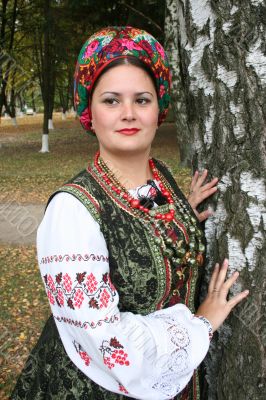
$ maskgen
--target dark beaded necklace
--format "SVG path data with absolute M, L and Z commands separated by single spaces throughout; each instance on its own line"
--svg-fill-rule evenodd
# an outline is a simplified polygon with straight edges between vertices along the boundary
M 142 206 L 139 200 L 132 197 L 116 178 L 115 176 L 100 157 L 100 153 L 97 151 L 95 158 L 94 164 L 97 169 L 102 175 L 102 177 L 105 181 L 111 188 L 115 192 L 121 197 L 128 202 L 129 206 L 140 211 L 145 214 L 149 215 L 151 211 L 149 208 Z M 153 173 L 154 179 L 158 179 L 162 195 L 166 197 L 169 208 L 165 209 L 167 212 L 157 212 L 153 213 L 154 218 L 160 220 L 164 220 L 169 222 L 173 220 L 175 212 L 174 202 L 171 194 L 165 187 L 161 181 L 160 181 L 152 159 L 150 159 L 149 163 Z
M 155 244 L 161 248 L 164 256 L 171 260 L 176 266 L 183 265 L 188 265 L 193 266 L 198 265 L 202 265 L 203 259 L 202 253 L 206 250 L 202 242 L 202 231 L 198 228 L 196 219 L 191 213 L 188 206 L 177 196 L 173 196 L 171 187 L 157 169 L 152 159 L 148 159 L 153 175 L 153 179 L 159 182 L 161 194 L 165 199 L 165 204 L 152 208 L 143 206 L 139 199 L 135 199 L 121 183 L 117 179 L 115 175 L 101 158 L 99 152 L 97 152 L 94 159 L 94 170 L 97 174 L 105 183 L 119 198 L 123 202 L 127 204 L 128 208 L 132 210 L 135 217 L 142 220 L 154 239 Z M 181 239 L 177 230 L 182 230 L 185 240 Z

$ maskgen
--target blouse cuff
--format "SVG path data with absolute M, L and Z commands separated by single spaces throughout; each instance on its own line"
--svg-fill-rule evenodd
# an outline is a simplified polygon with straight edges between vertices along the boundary
M 213 329 L 211 324 L 209 320 L 203 316 L 199 315 L 194 315 L 194 317 L 199 319 L 204 323 L 208 330 L 209 336 L 209 337 L 210 342 L 213 336 Z

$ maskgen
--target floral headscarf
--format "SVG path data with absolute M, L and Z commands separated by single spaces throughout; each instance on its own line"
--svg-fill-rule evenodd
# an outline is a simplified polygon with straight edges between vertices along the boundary
M 91 91 L 95 81 L 103 69 L 111 62 L 115 59 L 130 56 L 134 56 L 138 58 L 151 68 L 156 81 L 159 110 L 158 126 L 162 123 L 166 116 L 168 110 L 170 98 L 171 75 L 167 56 L 161 44 L 151 35 L 144 30 L 127 26 L 109 26 L 95 33 L 86 41 L 81 50 L 77 61 L 74 79 L 74 103 L 82 125 L 85 130 L 91 131 L 91 111 L 89 101 Z

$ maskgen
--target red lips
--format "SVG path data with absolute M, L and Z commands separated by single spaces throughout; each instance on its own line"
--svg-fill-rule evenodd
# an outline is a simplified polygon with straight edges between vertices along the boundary
M 125 128 L 123 129 L 117 131 L 117 132 L 127 135 L 132 135 L 138 132 L 141 129 L 133 128 L 129 128 L 131 129 Z

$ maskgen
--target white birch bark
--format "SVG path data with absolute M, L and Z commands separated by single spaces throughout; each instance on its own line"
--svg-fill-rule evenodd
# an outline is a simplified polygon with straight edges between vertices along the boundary
M 47 134 L 43 134 L 42 137 L 42 147 L 40 151 L 38 152 L 43 153 L 49 152 L 49 135 Z
M 178 42 L 172 41 L 179 55 L 181 89 L 186 105 L 186 118 L 193 155 L 193 166 L 200 169 L 207 168 L 212 175 L 219 177 L 219 192 L 211 202 L 215 210 L 215 215 L 206 222 L 205 227 L 208 245 L 206 282 L 215 262 L 222 261 L 225 256 L 229 257 L 230 271 L 240 270 L 240 278 L 231 293 L 236 293 L 245 288 L 250 289 L 250 295 L 246 303 L 241 303 L 220 330 L 213 341 L 206 363 L 206 378 L 208 385 L 204 397 L 211 400 L 264 399 L 266 391 L 266 246 L 266 193 L 265 189 L 266 163 L 266 115 L 265 110 L 266 88 L 266 68 L 265 45 L 266 27 L 262 17 L 266 14 L 265 2 L 258 0 L 229 1 L 217 2 L 209 0 L 168 0 L 167 3 L 176 14 Z M 166 18 L 165 32 L 171 32 L 172 27 Z M 189 153 L 183 159 L 191 157 Z M 184 142 L 188 141 L 185 133 Z
M 17 127 L 18 126 L 16 117 L 12 117 L 11 119 L 12 125 Z
M 48 129 L 50 130 L 54 130 L 53 120 L 51 119 L 49 119 L 48 122 Z

